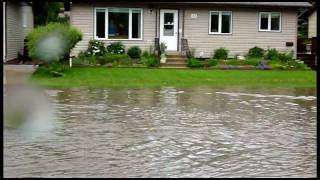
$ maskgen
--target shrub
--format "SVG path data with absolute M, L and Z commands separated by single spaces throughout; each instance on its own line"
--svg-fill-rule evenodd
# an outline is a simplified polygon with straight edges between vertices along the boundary
M 218 64 L 218 60 L 216 59 L 209 59 L 208 62 L 208 66 L 211 67 L 216 66 Z
M 198 59 L 194 58 L 189 58 L 188 61 L 188 66 L 194 68 L 198 68 L 203 67 L 203 65 Z
M 142 56 L 142 57 L 146 57 L 150 56 L 150 53 L 147 51 L 143 51 Z
M 227 60 L 226 63 L 228 65 L 237 65 L 240 63 L 235 59 L 229 59 L 231 60 Z
M 287 62 L 287 68 L 289 69 L 304 70 L 309 70 L 312 68 L 309 68 L 306 64 L 302 63 L 304 62 L 299 60 L 292 60 L 294 59 L 290 60 Z
M 140 58 L 142 50 L 141 52 L 141 49 L 137 46 L 132 46 L 134 47 L 130 47 L 128 50 L 127 54 L 132 58 Z
M 265 56 L 265 59 L 270 60 L 279 60 L 279 52 L 274 48 L 270 49 L 268 49 Z
M 103 65 L 109 63 L 114 63 L 118 64 L 122 62 L 126 62 L 130 60 L 128 55 L 126 54 L 112 54 L 108 53 L 103 55 L 103 58 L 100 59 L 100 64 Z
M 83 38 L 81 32 L 67 24 L 55 23 L 50 23 L 44 26 L 39 26 L 31 31 L 26 37 L 27 41 L 27 46 L 29 55 L 32 59 L 41 60 L 45 61 L 49 63 L 53 61 L 60 61 L 67 60 L 71 50 L 76 44 L 78 42 Z
M 260 58 L 252 58 L 248 57 L 243 61 L 241 62 L 245 65 L 249 65 L 258 66 L 259 62 L 260 62 Z
M 94 40 L 90 40 L 88 44 L 87 54 L 90 55 L 95 55 L 100 56 L 104 54 L 105 52 L 106 54 L 106 50 L 105 45 L 102 41 Z
M 261 48 L 256 46 L 253 48 L 249 49 L 248 56 L 251 57 L 263 57 L 264 53 L 264 50 Z
M 142 63 L 148 67 L 156 67 L 160 64 L 159 63 L 156 57 L 152 55 L 148 55 L 150 56 L 143 56 L 142 59 Z
M 218 48 L 220 49 L 216 49 L 214 52 L 214 54 L 213 58 L 216 59 L 222 60 L 223 59 L 227 59 L 228 55 L 228 51 L 229 52 L 227 49 L 223 48 Z
M 293 60 L 293 56 L 292 53 L 280 53 L 279 52 L 278 57 L 280 61 L 285 63 L 286 62 L 292 61 Z
M 107 51 L 112 54 L 123 54 L 125 53 L 125 49 L 124 45 L 120 42 L 113 42 L 115 43 L 111 43 L 108 47 L 107 45 Z

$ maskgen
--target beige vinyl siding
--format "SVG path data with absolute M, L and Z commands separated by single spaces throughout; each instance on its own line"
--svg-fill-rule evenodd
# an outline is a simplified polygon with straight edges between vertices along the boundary
M 248 52 L 249 49 L 255 46 L 267 49 L 268 47 L 277 49 L 281 51 L 289 51 L 293 50 L 296 52 L 297 21 L 296 10 L 290 10 L 268 9 L 248 8 L 223 8 L 225 9 L 217 8 L 191 8 L 185 10 L 185 38 L 188 38 L 189 48 L 196 48 L 195 54 L 198 58 L 200 52 L 204 51 L 204 57 L 208 57 L 212 56 L 214 50 L 220 47 L 226 47 L 229 51 L 229 56 L 233 56 L 237 54 L 244 55 Z M 209 11 L 219 10 L 232 11 L 232 34 L 225 35 L 221 34 L 217 35 L 208 34 L 209 20 Z M 259 32 L 258 26 L 259 22 L 259 12 L 263 11 L 270 12 L 270 11 L 281 12 L 282 19 L 281 32 Z M 294 42 L 294 47 L 286 47 L 286 42 Z M 191 19 L 191 14 L 194 13 L 199 16 L 195 19 Z
M 150 46 L 154 46 L 155 30 L 155 11 L 150 13 L 148 8 L 142 5 L 122 5 L 113 3 L 113 4 L 102 3 L 98 4 L 98 3 L 94 4 L 84 3 L 76 3 L 74 2 L 71 6 L 70 19 L 72 25 L 80 30 L 83 34 L 83 40 L 79 42 L 71 52 L 71 56 L 75 56 L 81 51 L 86 51 L 89 41 L 94 38 L 94 7 L 122 7 L 131 8 L 135 7 L 139 8 L 143 8 L 143 30 L 142 34 L 143 40 L 121 40 L 127 49 L 132 46 L 138 46 L 144 50 L 149 50 Z M 107 45 L 113 42 L 120 41 L 120 40 L 102 40 Z
M 317 35 L 317 11 L 314 11 L 308 18 L 308 38 L 316 37 Z
M 6 12 L 7 14 L 7 23 L 6 29 L 7 43 L 6 41 L 7 48 L 6 46 L 7 55 L 6 60 L 12 60 L 17 58 L 18 56 L 18 51 L 22 49 L 23 49 L 23 30 L 22 25 L 21 10 L 21 6 L 17 3 L 7 2 Z

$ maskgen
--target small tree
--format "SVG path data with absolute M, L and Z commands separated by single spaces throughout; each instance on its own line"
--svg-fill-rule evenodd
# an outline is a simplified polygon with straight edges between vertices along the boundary
M 50 23 L 44 26 L 40 26 L 36 28 L 27 35 L 27 41 L 28 39 L 27 47 L 29 51 L 29 56 L 34 60 L 38 60 L 43 61 L 50 65 L 50 64 L 55 62 L 63 65 L 63 71 L 65 68 L 65 62 L 69 60 L 69 56 L 70 52 L 75 45 L 82 39 L 82 35 L 80 31 L 74 28 L 67 24 L 55 23 Z

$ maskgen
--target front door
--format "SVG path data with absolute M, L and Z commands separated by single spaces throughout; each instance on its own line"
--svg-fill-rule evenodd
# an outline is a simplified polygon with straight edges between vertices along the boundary
M 160 43 L 164 42 L 166 44 L 167 48 L 167 50 L 172 51 L 177 51 L 178 33 L 178 10 L 167 10 L 164 9 L 160 10 Z

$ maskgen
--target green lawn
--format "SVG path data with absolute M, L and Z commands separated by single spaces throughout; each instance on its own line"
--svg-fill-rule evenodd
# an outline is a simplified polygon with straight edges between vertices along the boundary
M 263 71 L 259 70 L 203 70 L 181 69 L 159 69 L 137 68 L 117 68 L 95 67 L 87 67 L 85 68 L 73 68 L 67 71 L 64 77 L 53 77 L 40 73 L 34 73 L 32 77 L 32 82 L 42 86 L 54 88 L 85 87 L 95 88 L 98 87 L 107 87 L 118 88 L 134 87 L 138 88 L 145 87 L 159 87 L 163 86 L 186 87 L 204 86 L 211 87 L 244 87 L 281 88 L 316 87 L 316 71 L 283 71 L 267 70 Z

